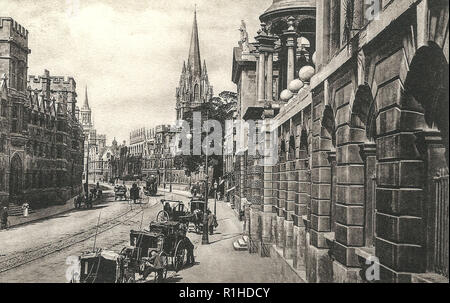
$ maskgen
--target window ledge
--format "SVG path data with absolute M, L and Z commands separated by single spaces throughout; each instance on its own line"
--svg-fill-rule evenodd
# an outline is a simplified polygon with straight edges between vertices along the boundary
M 355 254 L 359 257 L 365 260 L 369 260 L 371 257 L 375 256 L 375 248 L 373 247 L 358 247 L 360 248 L 355 248 Z
M 420 274 L 412 274 L 412 282 L 415 283 L 449 283 L 449 279 L 444 276 L 440 275 L 436 273 L 422 273 Z
M 326 232 L 328 233 L 324 233 L 324 238 L 329 242 L 334 243 L 335 239 L 335 232 Z
M 302 219 L 305 226 L 308 227 L 308 216 L 307 215 L 303 215 L 302 217 L 301 215 L 301 219 Z

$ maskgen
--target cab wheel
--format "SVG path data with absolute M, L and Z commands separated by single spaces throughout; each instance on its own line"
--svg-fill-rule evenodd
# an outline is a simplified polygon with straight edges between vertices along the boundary
M 183 268 L 185 259 L 186 251 L 182 242 L 183 241 L 179 241 L 177 245 L 175 250 L 175 254 L 173 260 L 173 264 L 175 272 L 177 272 L 179 271 Z
M 160 211 L 157 215 L 156 221 L 159 222 L 165 222 L 169 221 L 169 215 L 166 211 L 162 210 L 163 211 Z

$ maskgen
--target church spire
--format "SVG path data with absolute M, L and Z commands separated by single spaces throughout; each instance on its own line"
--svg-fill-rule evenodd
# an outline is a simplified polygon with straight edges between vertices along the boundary
M 198 32 L 197 17 L 197 12 L 196 7 L 194 13 L 194 18 L 192 31 L 190 48 L 189 52 L 188 65 L 190 65 L 193 75 L 196 75 L 201 76 L 201 59 L 200 55 L 199 38 Z
M 90 109 L 88 101 L 88 93 L 87 86 L 86 84 L 85 91 L 85 98 L 83 106 L 83 109 Z
M 202 71 L 204 76 L 207 77 L 208 76 L 206 64 L 206 63 L 205 59 L 203 63 L 203 67 Z

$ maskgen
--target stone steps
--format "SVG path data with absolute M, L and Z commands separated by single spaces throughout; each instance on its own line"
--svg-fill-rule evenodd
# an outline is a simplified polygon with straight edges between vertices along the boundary
M 23 211 L 22 206 L 17 205 L 13 204 L 9 204 L 8 209 L 8 216 L 23 216 Z M 35 212 L 35 211 L 30 208 L 28 210 L 29 214 L 31 214 Z
M 233 243 L 233 248 L 237 251 L 247 251 L 248 249 L 248 238 L 247 236 L 243 236 L 243 237 L 238 239 L 238 240 Z

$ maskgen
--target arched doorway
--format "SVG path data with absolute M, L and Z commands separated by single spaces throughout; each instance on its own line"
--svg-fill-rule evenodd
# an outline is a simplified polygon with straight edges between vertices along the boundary
M 416 145 L 424 162 L 426 181 L 424 185 L 425 198 L 422 209 L 425 226 L 426 271 L 440 274 L 449 279 L 449 264 L 448 260 L 449 242 L 449 198 L 448 191 L 449 175 L 448 171 L 449 155 L 449 121 L 448 117 L 449 109 L 449 65 L 442 48 L 430 40 L 429 45 L 418 49 L 411 63 L 405 82 L 404 100 L 413 106 L 417 106 L 424 114 L 425 125 L 421 133 L 417 135 Z
M 23 166 L 21 158 L 17 154 L 12 157 L 10 164 L 9 185 L 9 190 L 10 200 L 12 203 L 16 203 L 20 202 L 20 197 L 22 193 L 23 187 Z
M 330 169 L 330 180 L 320 179 L 319 183 L 323 183 L 325 184 L 329 182 L 330 196 L 329 194 L 330 210 L 330 214 L 329 231 L 334 232 L 335 230 L 336 209 L 337 195 L 337 172 L 336 149 L 336 129 L 335 114 L 332 107 L 330 105 L 326 105 L 322 117 L 321 142 L 323 145 L 323 150 L 328 156 L 328 167 L 324 166 L 320 169 Z
M 356 143 L 359 147 L 359 151 L 361 163 L 357 164 L 364 164 L 364 217 L 364 245 L 368 248 L 374 249 L 376 233 L 376 193 L 377 189 L 376 174 L 377 157 L 376 156 L 376 120 L 378 111 L 372 95 L 371 88 L 366 84 L 359 86 L 356 92 L 351 114 L 350 125 L 351 129 L 357 129 L 365 131 L 365 135 L 361 136 L 363 143 Z

